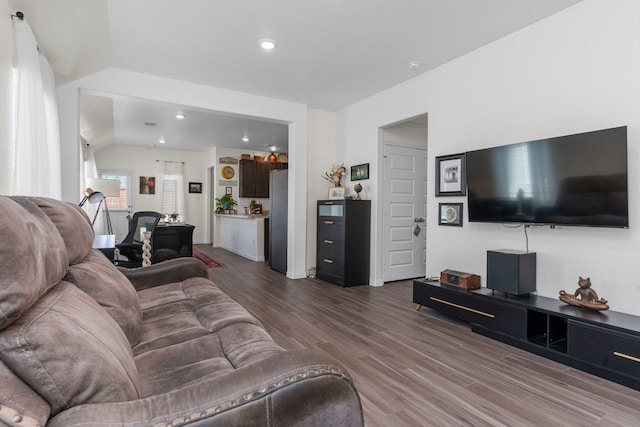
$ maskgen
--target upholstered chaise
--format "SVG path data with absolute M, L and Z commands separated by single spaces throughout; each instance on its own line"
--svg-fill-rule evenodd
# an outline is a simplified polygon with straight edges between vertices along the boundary
M 75 205 L 44 198 L 0 196 L 0 281 L 0 425 L 31 426 L 121 425 L 134 426 L 292 426 L 363 425 L 362 410 L 358 394 L 346 370 L 326 356 L 308 351 L 286 351 L 275 343 L 257 320 L 209 281 L 206 266 L 194 258 L 181 258 L 126 272 L 113 266 L 102 253 L 92 249 L 93 232 L 87 216 Z

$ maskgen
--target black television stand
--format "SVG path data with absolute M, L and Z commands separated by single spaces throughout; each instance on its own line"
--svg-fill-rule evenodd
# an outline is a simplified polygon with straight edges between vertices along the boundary
M 514 297 L 485 288 L 469 291 L 430 281 L 416 280 L 413 284 L 413 301 L 419 309 L 424 306 L 470 323 L 472 331 L 522 349 L 635 389 L 640 390 L 640 317 L 612 311 L 596 312 L 567 305 L 556 299 L 534 295 Z

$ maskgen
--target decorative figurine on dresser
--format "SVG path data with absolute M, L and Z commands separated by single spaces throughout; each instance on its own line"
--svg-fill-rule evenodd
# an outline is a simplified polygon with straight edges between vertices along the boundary
M 321 200 L 317 202 L 317 249 L 316 278 L 344 287 L 369 284 L 370 257 L 370 246 L 371 200 L 363 200 L 343 199 L 341 200 Z

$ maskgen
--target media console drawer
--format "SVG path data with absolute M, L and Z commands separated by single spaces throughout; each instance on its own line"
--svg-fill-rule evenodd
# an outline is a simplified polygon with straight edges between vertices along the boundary
M 578 321 L 568 320 L 568 334 L 570 338 L 568 344 L 568 355 L 580 360 L 640 379 L 640 336 L 614 331 L 597 326 L 584 324 Z
M 484 326 L 492 330 L 520 338 L 526 338 L 526 322 L 527 314 L 526 309 L 517 306 L 501 303 L 490 298 L 434 282 L 430 283 L 414 281 L 413 303 L 419 304 L 468 322 Z

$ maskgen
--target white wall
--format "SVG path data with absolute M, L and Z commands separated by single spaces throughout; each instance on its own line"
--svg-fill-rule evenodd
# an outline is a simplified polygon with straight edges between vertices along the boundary
M 140 176 L 156 176 L 156 182 L 160 183 L 158 164 L 155 160 L 185 162 L 185 186 L 190 182 L 200 182 L 204 185 L 202 194 L 189 194 L 185 187 L 185 212 L 179 212 L 184 220 L 190 224 L 195 225 L 193 236 L 194 243 L 206 243 L 208 239 L 208 220 L 206 216 L 208 203 L 208 190 L 207 168 L 212 161 L 211 156 L 205 153 L 155 148 L 151 148 L 122 145 L 112 145 L 94 154 L 98 169 L 124 169 L 133 171 L 131 191 L 133 195 L 132 202 L 134 211 L 159 211 L 161 206 L 161 191 L 156 191 L 155 195 L 140 194 L 138 186 Z
M 12 96 L 12 84 L 13 32 L 10 7 L 7 0 L 0 0 L 0 116 L 3 120 L 0 120 L 0 154 L 0 194 L 10 194 L 12 186 L 13 164 L 12 123 L 13 111 L 11 102 Z
M 317 200 L 325 200 L 328 195 L 328 188 L 332 185 L 322 177 L 336 161 L 336 115 L 332 112 L 308 108 L 308 149 L 307 172 L 308 180 L 307 203 L 307 256 L 306 267 L 308 272 L 311 267 L 316 267 L 317 219 L 316 213 L 317 207 Z
M 57 92 L 59 106 L 62 149 L 62 199 L 74 202 L 80 192 L 79 168 L 80 148 L 78 131 L 79 127 L 79 91 L 93 92 L 135 97 L 150 100 L 270 119 L 289 124 L 289 208 L 288 277 L 293 278 L 305 277 L 307 182 L 306 160 L 307 156 L 307 107 L 302 104 L 289 102 L 160 77 L 117 69 L 109 69 L 59 87 Z
M 403 122 L 383 129 L 383 139 L 385 143 L 390 143 L 410 147 L 425 149 L 427 148 L 427 127 L 425 124 L 412 122 Z
M 630 225 L 629 230 L 566 227 L 529 229 L 529 249 L 537 253 L 537 286 L 539 294 L 556 298 L 560 289 L 575 291 L 578 275 L 589 276 L 598 294 L 608 299 L 613 310 L 640 315 L 640 284 L 635 267 L 640 259 L 639 160 L 640 132 L 640 4 L 635 0 L 586 0 L 563 11 L 436 69 L 337 112 L 337 130 L 338 160 L 353 164 L 363 157 L 371 159 L 372 174 L 379 173 L 376 154 L 379 128 L 426 112 L 429 117 L 429 168 L 434 166 L 434 157 L 480 148 L 624 125 L 628 126 L 629 157 Z M 429 214 L 427 220 L 427 275 L 438 275 L 441 270 L 448 268 L 481 274 L 485 284 L 487 249 L 522 249 L 526 247 L 523 229 L 508 229 L 495 224 L 465 223 L 462 228 L 442 227 L 437 226 L 436 205 L 445 199 L 435 198 L 433 182 L 428 187 Z M 380 252 L 378 248 L 372 263 L 372 274 L 380 260 Z M 375 203 L 379 193 L 372 179 L 371 197 Z M 447 201 L 467 203 L 464 197 L 447 197 Z M 373 225 L 379 231 L 379 222 L 374 209 Z M 432 180 L 435 173 L 430 169 L 428 177 Z

